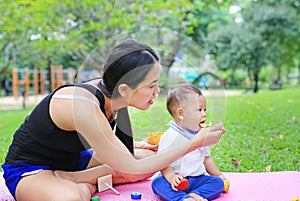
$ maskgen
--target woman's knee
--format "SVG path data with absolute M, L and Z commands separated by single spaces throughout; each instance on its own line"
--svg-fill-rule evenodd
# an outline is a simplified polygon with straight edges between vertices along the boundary
M 16 197 L 18 201 L 32 201 L 36 200 L 51 201 L 89 201 L 92 194 L 96 191 L 96 187 L 90 184 L 83 183 L 79 184 L 70 181 L 64 180 L 54 180 L 49 177 L 43 177 L 36 175 L 36 179 L 34 175 L 32 176 L 28 176 L 27 178 L 23 178 L 19 183 L 16 190 Z
M 86 183 L 82 183 L 80 184 L 76 184 L 78 185 L 78 189 L 79 195 L 81 199 L 81 200 L 85 200 L 89 201 L 92 194 L 94 194 L 96 191 L 96 186 L 95 186 L 91 184 Z
M 77 184 L 71 185 L 65 188 L 63 192 L 58 193 L 55 195 L 55 199 L 50 199 L 59 201 L 61 200 L 68 201 L 89 201 L 91 197 L 92 194 L 96 191 L 96 187 L 90 184 L 82 183 L 81 184 Z

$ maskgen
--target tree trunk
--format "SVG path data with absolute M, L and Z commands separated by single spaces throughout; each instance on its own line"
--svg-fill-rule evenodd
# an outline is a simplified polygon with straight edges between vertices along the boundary
M 300 84 L 300 62 L 298 65 L 298 84 Z
M 52 91 L 51 86 L 52 82 L 51 84 L 51 69 L 50 71 L 51 67 L 51 59 L 48 55 L 47 60 L 47 64 L 49 79 L 49 88 L 48 89 L 50 93 Z
M 190 11 L 186 11 L 184 16 L 178 28 L 177 33 L 174 39 L 171 51 L 168 57 L 165 61 L 162 61 L 162 64 L 166 69 L 167 67 L 166 72 L 168 76 L 168 73 L 175 60 L 175 56 L 178 51 L 179 51 L 180 43 L 181 33 L 183 30 L 185 25 L 184 24 L 184 23 L 187 19 L 188 13 L 189 15 Z
M 278 67 L 277 74 L 277 81 L 281 80 L 281 67 Z
M 254 70 L 253 76 L 254 82 L 254 86 L 253 91 L 254 93 L 258 92 L 259 86 L 258 85 L 259 77 L 258 79 L 259 75 L 258 77 L 259 73 L 255 71 Z
M 235 78 L 235 68 L 233 68 L 231 73 L 230 76 L 230 81 L 231 85 L 232 85 L 236 86 L 237 84 Z

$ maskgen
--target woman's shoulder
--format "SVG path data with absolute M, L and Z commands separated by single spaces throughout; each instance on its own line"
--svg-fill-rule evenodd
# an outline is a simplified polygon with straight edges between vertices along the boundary
M 96 85 L 89 83 L 79 83 L 77 84 L 71 84 L 63 85 L 59 87 L 54 91 L 52 92 L 53 94 L 70 95 L 77 95 L 88 96 L 92 96 L 90 95 L 96 96 L 99 94 L 101 94 L 103 96 L 97 85 Z M 91 93 L 88 93 L 89 92 Z

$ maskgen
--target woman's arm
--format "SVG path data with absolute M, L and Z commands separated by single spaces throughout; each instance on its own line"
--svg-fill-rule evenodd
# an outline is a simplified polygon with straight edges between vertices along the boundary
M 83 100 L 52 100 L 51 106 L 52 108 L 52 118 L 59 128 L 70 130 L 77 130 L 87 141 L 95 151 L 97 156 L 102 163 L 106 164 L 113 169 L 126 177 L 129 175 L 139 175 L 152 173 L 164 168 L 181 156 L 202 146 L 210 145 L 218 142 L 220 137 L 225 131 L 219 126 L 208 129 L 202 129 L 192 140 L 182 144 L 182 145 L 174 148 L 139 160 L 135 159 L 123 144 L 114 134 L 105 116 L 99 108 L 99 106 Z M 83 89 L 75 89 L 80 91 L 80 95 L 84 95 L 88 98 L 96 100 L 94 96 L 89 92 Z M 75 94 L 71 90 L 70 94 Z
M 191 140 L 178 147 L 138 160 L 137 160 L 132 156 L 126 148 L 114 135 L 104 115 L 98 108 L 87 106 L 88 103 L 85 103 L 86 107 L 83 114 L 81 112 L 73 116 L 76 118 L 75 123 L 77 125 L 77 129 L 87 140 L 93 148 L 102 162 L 108 165 L 113 169 L 119 172 L 122 172 L 126 174 L 141 174 L 154 172 L 164 168 L 181 156 L 202 146 L 210 145 L 218 142 L 220 137 L 223 133 L 223 131 L 217 128 L 212 129 L 211 133 L 208 129 L 202 129 L 202 131 Z

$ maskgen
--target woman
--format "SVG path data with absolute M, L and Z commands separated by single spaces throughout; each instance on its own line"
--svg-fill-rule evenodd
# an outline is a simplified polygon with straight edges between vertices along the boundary
M 117 184 L 141 180 L 149 177 L 159 170 L 165 167 L 182 155 L 200 147 L 217 143 L 221 135 L 225 132 L 220 124 L 213 128 L 204 130 L 187 143 L 168 151 L 139 159 L 135 159 L 130 123 L 127 110 L 128 105 L 143 110 L 147 110 L 160 91 L 158 84 L 159 72 L 159 59 L 155 52 L 148 46 L 132 40 L 128 40 L 120 44 L 113 49 L 106 62 L 104 68 L 103 79 L 93 81 L 80 85 L 62 86 L 46 97 L 36 107 L 16 132 L 3 166 L 5 180 L 10 191 L 17 201 L 70 201 L 88 201 L 96 189 L 95 185 L 98 177 L 109 174 L 113 174 L 113 183 Z M 93 151 L 89 150 L 90 146 Z

